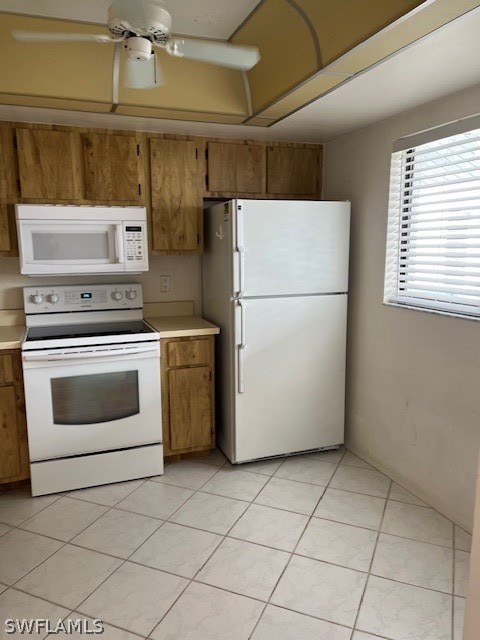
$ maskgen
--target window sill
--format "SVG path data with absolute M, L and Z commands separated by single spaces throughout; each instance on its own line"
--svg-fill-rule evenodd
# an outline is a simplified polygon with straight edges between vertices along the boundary
M 449 312 L 442 310 L 432 309 L 424 307 L 419 306 L 409 305 L 397 302 L 390 302 L 383 301 L 382 304 L 386 306 L 394 307 L 400 309 L 410 310 L 448 317 L 466 320 L 475 321 L 480 321 L 480 317 L 472 315 L 457 313 L 453 312 Z

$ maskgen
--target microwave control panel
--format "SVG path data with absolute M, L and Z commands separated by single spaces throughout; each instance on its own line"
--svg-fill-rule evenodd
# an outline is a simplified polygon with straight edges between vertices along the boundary
M 143 305 L 142 286 L 136 283 L 127 283 L 125 284 L 113 284 L 61 285 L 30 287 L 24 287 L 24 306 L 26 314 L 40 314 L 48 312 L 71 312 L 89 310 L 103 311 L 113 309 L 142 309 Z
M 144 258 L 144 250 L 145 246 L 144 235 L 144 229 L 142 225 L 125 225 L 125 241 L 126 253 L 125 257 L 127 263 L 143 262 Z

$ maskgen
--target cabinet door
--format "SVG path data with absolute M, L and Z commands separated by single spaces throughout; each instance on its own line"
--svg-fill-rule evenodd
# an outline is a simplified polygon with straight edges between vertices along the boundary
M 60 200 L 77 201 L 83 198 L 83 176 L 78 134 L 61 131 L 26 129 L 16 129 L 20 184 L 20 196 L 25 199 L 46 199 L 52 201 Z
M 321 148 L 301 148 L 277 146 L 269 146 L 267 150 L 267 194 L 316 196 L 320 198 L 321 186 Z
M 172 451 L 201 447 L 213 446 L 213 417 L 211 368 L 207 366 L 173 369 L 168 372 L 170 415 L 170 446 Z
M 213 192 L 225 192 L 233 195 L 240 194 L 258 194 L 265 193 L 265 147 L 261 145 L 210 142 L 208 146 L 208 191 Z
M 16 395 L 14 385 L 9 386 L 0 387 L 0 440 L 1 444 L 0 451 L 0 479 L 19 476 L 21 472 L 20 445 L 17 421 Z
M 0 253 L 4 255 L 18 255 L 16 248 L 16 242 L 15 225 L 13 203 L 18 201 L 18 193 L 16 187 L 16 178 L 14 146 L 14 132 L 9 126 L 0 126 L 0 152 L 1 156 L 0 167 Z
M 191 141 L 158 139 L 151 138 L 150 145 L 152 215 L 152 250 L 157 251 L 180 252 L 201 252 L 203 244 L 203 230 L 202 226 L 203 212 L 202 189 L 202 164 L 199 158 L 200 154 L 196 143 Z
M 87 200 L 94 201 L 116 201 L 135 204 L 140 203 L 141 189 L 139 175 L 139 162 L 140 148 L 134 136 L 126 135 L 96 134 L 82 134 L 83 157 L 85 174 L 85 195 Z

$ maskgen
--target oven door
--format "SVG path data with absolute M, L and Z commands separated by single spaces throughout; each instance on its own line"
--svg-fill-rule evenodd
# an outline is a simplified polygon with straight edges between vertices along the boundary
M 103 347 L 83 347 L 67 350 L 51 350 L 23 353 L 23 359 L 26 409 L 30 458 L 32 462 L 95 452 L 123 449 L 162 441 L 159 342 L 128 345 L 118 345 Z

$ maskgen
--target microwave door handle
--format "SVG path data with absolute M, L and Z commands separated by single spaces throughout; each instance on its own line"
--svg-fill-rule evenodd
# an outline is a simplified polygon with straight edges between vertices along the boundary
M 120 264 L 124 264 L 125 262 L 124 248 L 123 235 L 123 225 L 118 223 L 115 227 L 115 243 L 116 261 Z

